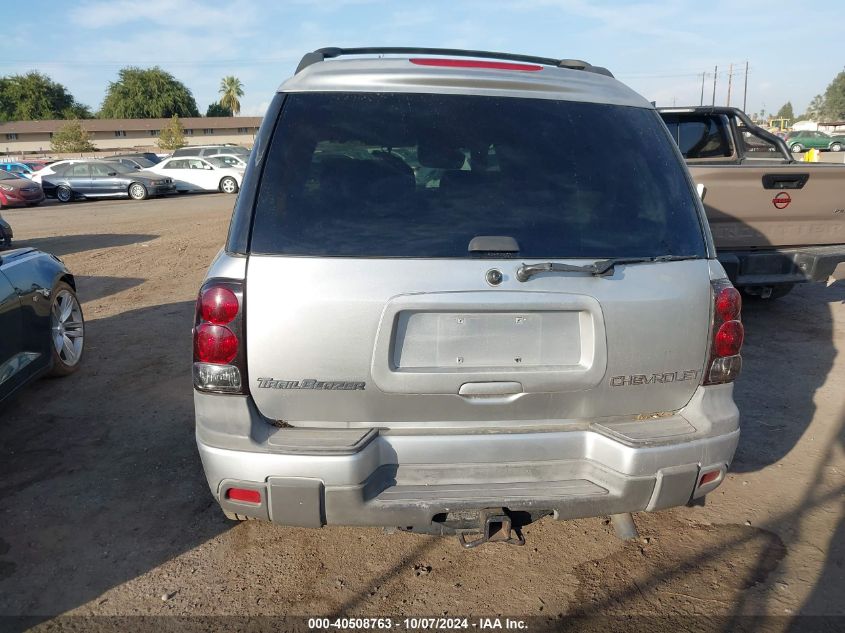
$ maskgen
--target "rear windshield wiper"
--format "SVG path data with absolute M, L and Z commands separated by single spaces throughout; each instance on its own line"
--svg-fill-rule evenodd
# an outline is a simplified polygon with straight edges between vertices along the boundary
M 530 265 L 523 263 L 517 271 L 516 278 L 521 282 L 527 281 L 534 275 L 546 272 L 576 272 L 585 273 L 595 276 L 607 276 L 612 274 L 616 265 L 649 262 L 662 262 L 687 260 L 700 258 L 700 256 L 687 256 L 665 255 L 666 256 L 631 258 L 618 258 L 599 260 L 589 266 L 581 266 L 551 262 L 547 262 Z

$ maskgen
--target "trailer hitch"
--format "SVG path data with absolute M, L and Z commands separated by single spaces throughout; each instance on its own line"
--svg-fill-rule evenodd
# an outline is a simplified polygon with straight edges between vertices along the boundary
M 491 508 L 479 511 L 479 521 L 480 535 L 473 540 L 467 540 L 466 536 L 467 532 L 459 532 L 458 537 L 461 546 L 468 549 L 473 548 L 488 542 L 511 544 L 521 546 L 525 544 L 525 539 L 519 528 L 514 526 L 510 516 L 504 508 Z

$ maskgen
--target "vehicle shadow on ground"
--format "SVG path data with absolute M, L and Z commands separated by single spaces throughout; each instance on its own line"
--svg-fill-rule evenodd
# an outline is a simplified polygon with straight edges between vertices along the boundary
M 74 275 L 79 300 L 83 303 L 99 300 L 138 286 L 146 281 L 144 278 L 130 277 L 94 276 Z
M 92 234 L 57 236 L 16 240 L 13 244 L 14 248 L 32 247 L 55 255 L 60 256 L 92 250 L 121 246 L 146 242 L 160 237 L 159 235 L 145 234 Z
M 780 590 L 769 577 L 798 542 L 810 542 L 827 556 L 811 594 L 796 614 L 845 614 L 840 598 L 845 592 L 845 522 L 840 521 L 831 540 L 817 532 L 819 517 L 830 512 L 845 495 L 845 484 L 835 478 L 837 453 L 845 449 L 845 411 L 816 420 L 818 390 L 825 385 L 837 354 L 834 343 L 832 308 L 842 303 L 845 296 L 841 282 L 828 289 L 818 284 L 799 286 L 791 295 L 776 301 L 749 301 L 742 310 L 747 336 L 743 352 L 745 366 L 734 393 L 742 415 L 742 436 L 731 472 L 747 473 L 775 467 L 806 434 L 809 441 L 819 440 L 822 448 L 804 470 L 796 464 L 783 476 L 801 480 L 801 500 L 797 503 L 779 502 L 776 475 L 770 474 L 771 487 L 767 496 L 775 510 L 767 521 L 752 526 L 739 523 L 745 516 L 736 516 L 737 524 L 696 526 L 692 511 L 673 511 L 675 517 L 693 517 L 691 524 L 683 526 L 670 538 L 694 540 L 696 547 L 677 548 L 675 541 L 661 544 L 664 560 L 650 555 L 638 540 L 612 556 L 629 577 L 621 583 L 597 563 L 598 572 L 585 565 L 595 591 L 574 613 L 583 617 L 650 612 L 670 617 L 663 626 L 699 626 L 703 623 L 696 614 L 711 613 L 707 630 L 759 630 L 772 624 L 771 615 L 784 616 L 775 593 Z M 822 630 L 813 626 L 833 626 L 830 619 L 813 623 L 802 617 L 791 622 L 795 631 Z M 652 516 L 643 513 L 638 519 L 643 535 L 662 532 Z M 717 584 L 706 577 L 707 568 L 723 570 Z M 747 592 L 758 583 L 763 591 Z M 706 538 L 721 531 L 723 538 Z M 685 620 L 677 614 L 696 616 Z M 732 590 L 722 591 L 727 584 Z
M 825 382 L 837 354 L 833 340 L 832 308 L 845 294 L 845 287 L 839 283 L 828 289 L 819 284 L 801 284 L 786 297 L 776 300 L 744 299 L 742 316 L 747 336 L 742 350 L 743 368 L 735 388 L 735 399 L 741 413 L 741 435 L 738 449 L 730 471 L 740 473 L 757 471 L 780 461 L 792 450 L 813 420 L 816 410 L 815 393 Z
M 84 604 L 109 589 L 138 576 L 228 529 L 231 525 L 212 503 L 195 445 L 190 374 L 191 343 L 190 330 L 195 303 L 189 301 L 135 310 L 87 323 L 85 363 L 77 373 L 65 379 L 43 379 L 26 388 L 3 409 L 0 426 L 0 614 L 48 617 Z

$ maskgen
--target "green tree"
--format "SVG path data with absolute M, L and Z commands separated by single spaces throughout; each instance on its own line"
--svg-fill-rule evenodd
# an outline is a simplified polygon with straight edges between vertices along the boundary
M 824 106 L 824 100 L 822 95 L 816 95 L 810 102 L 804 115 L 804 118 L 811 120 L 817 120 L 821 117 Z
M 0 77 L 0 120 L 30 120 L 91 118 L 91 112 L 87 107 L 77 102 L 64 86 L 53 81 L 47 76 L 35 71 L 21 75 L 15 75 Z
M 233 116 L 232 110 L 224 107 L 218 101 L 209 105 L 205 117 L 229 117 Z
M 133 67 L 127 67 L 120 70 L 118 80 L 110 83 L 99 114 L 100 118 L 168 118 L 173 116 L 190 117 L 198 117 L 199 114 L 195 100 L 190 90 L 170 74 L 156 66 L 148 69 Z
M 244 96 L 243 86 L 240 80 L 233 76 L 226 76 L 221 81 L 219 92 L 221 94 L 220 105 L 225 108 L 231 111 L 233 116 L 240 113 L 240 103 L 239 98 Z
M 171 121 L 166 127 L 162 129 L 157 140 L 158 147 L 164 150 L 173 150 L 181 148 L 185 145 L 184 132 L 184 128 L 177 115 L 173 115 Z
M 837 74 L 825 90 L 821 112 L 822 118 L 829 122 L 845 120 L 845 69 Z
M 795 117 L 792 104 L 789 101 L 780 108 L 775 116 L 777 118 L 789 119 L 791 121 L 795 119 Z
M 88 133 L 82 126 L 79 120 L 71 120 L 62 126 L 53 136 L 51 140 L 51 147 L 54 152 L 63 153 L 77 153 L 94 151 L 97 149 L 90 141 Z

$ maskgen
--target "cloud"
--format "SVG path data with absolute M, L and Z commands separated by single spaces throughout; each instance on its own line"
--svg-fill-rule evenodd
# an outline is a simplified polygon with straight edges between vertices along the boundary
M 587 19 L 596 23 L 596 28 L 602 31 L 621 33 L 627 37 L 634 35 L 651 37 L 663 42 L 667 40 L 688 43 L 692 40 L 702 39 L 698 32 L 684 29 L 679 26 L 687 22 L 683 14 L 689 11 L 690 7 L 676 1 L 626 3 L 619 5 L 603 5 L 585 0 L 525 0 L 511 7 L 522 9 L 557 9 L 562 13 Z

